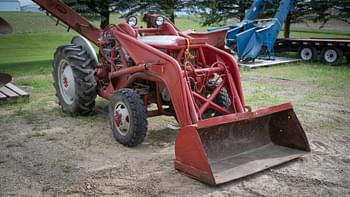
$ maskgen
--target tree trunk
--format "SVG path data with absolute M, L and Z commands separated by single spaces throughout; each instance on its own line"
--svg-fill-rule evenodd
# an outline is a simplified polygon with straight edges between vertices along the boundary
M 288 15 L 285 22 L 284 27 L 284 38 L 289 38 L 290 36 L 290 30 L 291 20 L 291 16 L 289 13 Z
M 240 1 L 239 4 L 239 20 L 242 21 L 243 21 L 244 18 L 246 14 L 246 10 L 247 8 L 245 6 L 243 1 Z
M 100 13 L 101 17 L 101 21 L 100 26 L 102 29 L 109 25 L 110 18 L 110 14 L 108 10 L 107 12 L 104 12 Z
M 100 3 L 101 8 L 100 17 L 101 15 L 101 20 L 100 27 L 103 28 L 104 28 L 109 25 L 110 18 L 109 5 L 107 1 L 101 1 L 101 5 Z
M 172 13 L 170 15 L 170 21 L 175 24 L 175 14 L 173 10 Z

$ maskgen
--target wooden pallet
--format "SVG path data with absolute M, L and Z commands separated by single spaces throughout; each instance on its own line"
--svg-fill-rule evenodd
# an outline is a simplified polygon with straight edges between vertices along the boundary
M 1 104 L 6 103 L 11 103 L 19 101 L 19 100 L 24 101 L 28 101 L 29 99 L 29 94 L 26 92 L 17 87 L 11 83 L 9 83 L 4 86 L 0 88 L 0 102 Z

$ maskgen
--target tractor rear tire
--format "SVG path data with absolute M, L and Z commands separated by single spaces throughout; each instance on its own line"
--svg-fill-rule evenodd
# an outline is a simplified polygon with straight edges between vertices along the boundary
M 54 88 L 55 87 L 59 105 L 61 105 L 63 111 L 71 114 L 72 115 L 87 115 L 91 113 L 95 105 L 95 99 L 97 95 L 97 83 L 95 77 L 97 62 L 91 57 L 88 54 L 81 46 L 72 44 L 70 45 L 59 46 L 54 54 L 53 67 Z
M 321 55 L 321 59 L 324 64 L 328 64 L 332 66 L 335 66 L 341 63 L 343 58 L 343 51 L 341 49 L 335 48 L 325 48 L 324 50 L 323 48 Z
M 142 143 L 146 135 L 148 122 L 147 121 L 147 114 L 146 109 L 142 100 L 140 96 L 134 90 L 125 88 L 120 90 L 113 94 L 110 102 L 109 109 L 109 117 L 110 123 L 114 138 L 120 143 L 126 146 L 131 147 L 137 146 L 138 144 Z

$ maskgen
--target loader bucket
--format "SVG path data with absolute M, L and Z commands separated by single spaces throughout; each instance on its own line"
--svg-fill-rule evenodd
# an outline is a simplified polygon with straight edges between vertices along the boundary
M 0 34 L 7 34 L 12 33 L 13 29 L 12 31 L 12 28 L 5 20 L 0 17 Z
M 12 77 L 10 75 L 6 74 L 0 73 L 0 88 L 8 83 L 12 80 Z
M 281 105 L 263 109 L 253 112 L 249 112 L 237 114 L 233 114 L 202 120 L 198 124 L 182 127 L 176 139 L 175 150 L 176 159 L 175 162 L 175 168 L 194 178 L 211 185 L 215 185 L 220 184 L 247 176 L 271 167 L 297 158 L 305 154 L 310 151 L 309 143 L 303 130 L 294 112 L 291 103 Z

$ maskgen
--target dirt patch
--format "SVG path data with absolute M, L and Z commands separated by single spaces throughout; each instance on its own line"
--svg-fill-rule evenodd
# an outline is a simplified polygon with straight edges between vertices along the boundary
M 302 158 L 274 168 L 216 187 L 211 187 L 185 176 L 174 169 L 174 145 L 177 131 L 168 128 L 168 124 L 177 124 L 174 118 L 165 116 L 149 119 L 149 131 L 144 143 L 135 148 L 128 148 L 121 145 L 113 139 L 106 116 L 107 102 L 101 100 L 97 101 L 98 106 L 95 115 L 88 117 L 71 117 L 63 114 L 55 103 L 30 110 L 20 110 L 16 105 L 0 107 L 0 196 L 182 196 L 332 196 L 345 196 L 350 195 L 350 158 L 349 154 L 350 138 L 350 96 L 344 97 L 344 90 L 336 94 L 329 94 L 319 99 L 311 99 L 306 95 L 316 87 L 304 81 L 295 81 L 280 79 L 273 79 L 262 76 L 249 76 L 242 78 L 246 87 L 254 87 L 265 81 L 268 86 L 278 83 L 278 89 L 274 91 L 280 102 L 290 100 L 295 102 L 295 109 L 303 125 L 311 145 L 312 152 Z M 245 89 L 246 94 L 254 93 L 255 89 Z

